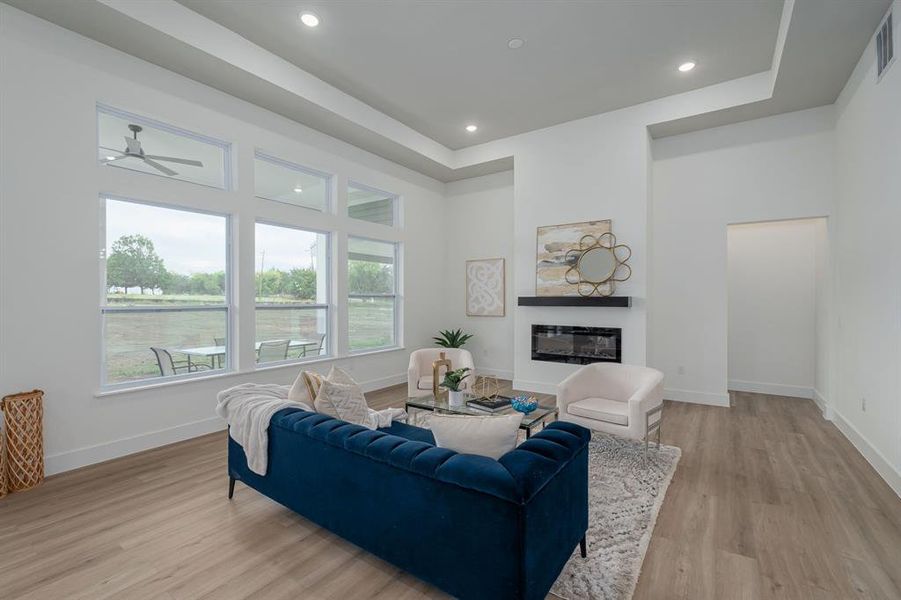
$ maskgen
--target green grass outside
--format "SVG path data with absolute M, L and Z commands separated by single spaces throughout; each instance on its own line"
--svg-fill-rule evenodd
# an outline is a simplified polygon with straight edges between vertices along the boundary
M 117 383 L 157 377 L 161 374 L 150 346 L 168 349 L 177 362 L 188 358 L 176 349 L 215 345 L 215 338 L 224 338 L 227 330 L 225 311 L 205 311 L 201 312 L 124 313 L 108 313 L 105 318 L 105 336 L 107 383 Z M 393 345 L 393 303 L 389 300 L 370 301 L 351 298 L 349 308 L 349 327 L 353 350 L 362 350 Z M 279 339 L 305 339 L 318 340 L 323 328 L 317 326 L 317 310 L 293 310 L 258 310 L 255 314 L 257 341 Z M 156 296 L 129 294 L 127 299 L 118 293 L 118 298 L 109 303 L 148 304 L 221 304 L 221 297 L 209 296 Z M 299 357 L 300 352 L 296 350 L 289 353 L 289 358 Z M 218 369 L 218 362 L 213 362 L 212 366 Z M 263 299 L 267 302 L 283 300 Z M 191 361 L 204 361 L 198 358 Z

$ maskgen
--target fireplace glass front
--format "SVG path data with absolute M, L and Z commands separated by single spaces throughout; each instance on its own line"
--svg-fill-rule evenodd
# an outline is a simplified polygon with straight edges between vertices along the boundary
M 546 325 L 532 325 L 531 352 L 532 360 L 559 362 L 575 364 L 588 364 L 598 362 L 621 362 L 621 328 L 611 328 Z

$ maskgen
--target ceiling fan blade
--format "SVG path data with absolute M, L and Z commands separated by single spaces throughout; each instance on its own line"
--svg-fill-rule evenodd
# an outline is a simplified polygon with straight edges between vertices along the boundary
M 202 162 L 197 160 L 177 158 L 173 157 L 154 155 L 145 155 L 146 159 L 147 158 L 165 161 L 194 166 L 200 167 L 204 166 Z
M 149 165 L 161 172 L 169 176 L 177 175 L 177 172 L 166 167 L 155 161 L 148 158 L 146 155 L 141 158 Z

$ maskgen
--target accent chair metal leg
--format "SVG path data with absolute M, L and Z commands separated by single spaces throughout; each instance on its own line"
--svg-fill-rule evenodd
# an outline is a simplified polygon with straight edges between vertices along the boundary
M 580 540 L 580 553 L 582 558 L 587 558 L 587 546 L 586 537 L 582 536 L 584 537 Z
M 228 499 L 232 499 L 233 497 L 236 479 L 230 476 L 229 479 L 228 495 Z

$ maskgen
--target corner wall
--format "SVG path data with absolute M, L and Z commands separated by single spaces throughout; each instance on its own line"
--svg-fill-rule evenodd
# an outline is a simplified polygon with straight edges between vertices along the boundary
M 462 327 L 465 331 L 474 335 L 466 347 L 472 352 L 477 373 L 492 375 L 505 379 L 513 379 L 513 318 L 515 307 L 513 272 L 513 227 L 514 177 L 513 170 L 501 173 L 449 183 L 446 188 L 446 216 L 443 222 L 433 224 L 447 230 L 447 266 L 437 265 L 433 282 L 442 286 L 446 293 L 447 313 L 441 329 Z M 505 315 L 501 317 L 466 316 L 465 264 L 468 259 L 505 258 Z
M 835 410 L 835 423 L 894 489 L 901 496 L 901 236 L 897 233 L 901 219 L 901 85 L 901 63 L 896 59 L 901 45 L 899 2 L 894 2 L 896 61 L 877 83 L 874 45 L 871 41 L 837 102 L 836 145 L 835 161 L 837 200 L 833 250 L 836 266 L 835 295 L 835 382 L 830 400 Z

